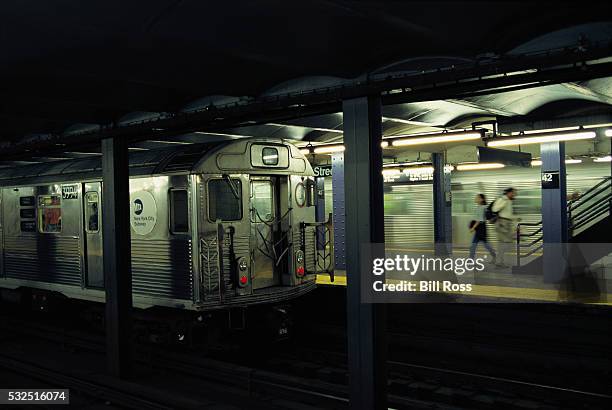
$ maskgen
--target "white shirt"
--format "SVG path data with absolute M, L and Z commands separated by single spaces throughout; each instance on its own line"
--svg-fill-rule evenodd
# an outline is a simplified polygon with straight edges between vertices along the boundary
M 517 219 L 513 213 L 513 209 L 512 200 L 508 199 L 506 194 L 495 201 L 492 207 L 492 212 L 497 212 L 499 217 L 512 220 Z

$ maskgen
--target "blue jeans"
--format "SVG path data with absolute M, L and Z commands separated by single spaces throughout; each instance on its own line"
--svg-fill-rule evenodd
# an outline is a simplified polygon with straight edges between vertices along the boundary
M 479 242 L 482 242 L 484 246 L 491 255 L 491 256 L 495 258 L 496 254 L 494 250 L 491 246 L 486 239 L 484 239 L 477 234 L 479 233 L 474 233 L 474 234 L 470 248 L 470 254 L 469 254 L 472 259 L 475 257 L 476 249 L 478 245 Z

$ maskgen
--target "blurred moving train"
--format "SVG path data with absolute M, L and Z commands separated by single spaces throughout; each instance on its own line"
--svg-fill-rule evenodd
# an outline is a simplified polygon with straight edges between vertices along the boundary
M 508 187 L 514 187 L 519 191 L 513 206 L 514 212 L 521 218 L 521 222 L 534 223 L 542 220 L 541 199 L 541 174 L 540 167 L 518 167 L 514 166 L 490 171 L 453 171 L 451 178 L 453 246 L 457 248 L 468 248 L 472 237 L 468 227 L 469 223 L 473 218 L 474 196 L 478 193 L 484 193 L 489 203 L 501 196 L 504 189 Z M 387 243 L 397 246 L 416 245 L 433 243 L 433 197 L 431 185 L 399 185 L 389 184 L 385 194 L 385 233 Z M 583 163 L 581 164 L 567 165 L 567 193 L 582 192 L 595 185 L 605 177 L 610 175 L 610 163 Z M 487 224 L 489 240 L 496 244 L 497 237 L 493 224 Z M 407 222 L 411 221 L 410 238 L 406 238 L 405 229 Z
M 314 235 L 305 235 L 303 222 L 314 222 L 312 167 L 299 149 L 281 139 L 249 139 L 202 144 L 180 145 L 170 149 L 130 152 L 130 203 L 132 262 L 134 305 L 142 308 L 161 306 L 197 311 L 283 302 L 304 294 L 316 287 L 313 269 Z M 33 164 L 0 170 L 0 289 L 30 289 L 60 293 L 70 298 L 104 302 L 102 181 L 100 157 Z

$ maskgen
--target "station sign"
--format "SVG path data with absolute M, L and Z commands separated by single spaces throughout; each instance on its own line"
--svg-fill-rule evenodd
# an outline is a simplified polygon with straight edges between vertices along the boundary
M 313 167 L 314 175 L 316 177 L 327 177 L 332 176 L 332 166 L 330 165 L 317 165 Z
M 542 189 L 559 189 L 560 185 L 559 178 L 559 171 L 547 171 L 541 173 L 541 185 Z

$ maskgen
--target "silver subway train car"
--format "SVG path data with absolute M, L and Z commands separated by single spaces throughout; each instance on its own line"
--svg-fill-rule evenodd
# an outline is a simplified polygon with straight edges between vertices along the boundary
M 134 306 L 143 308 L 160 306 L 191 310 L 203 310 L 282 302 L 302 295 L 316 287 L 312 264 L 314 250 L 313 241 L 306 241 L 305 226 L 314 222 L 312 167 L 296 147 L 282 140 L 246 139 L 203 144 L 183 145 L 169 149 L 130 152 L 130 212 Z M 102 181 L 100 156 L 86 159 L 66 160 L 0 169 L 0 288 L 10 289 L 25 288 L 57 292 L 71 298 L 104 302 Z

